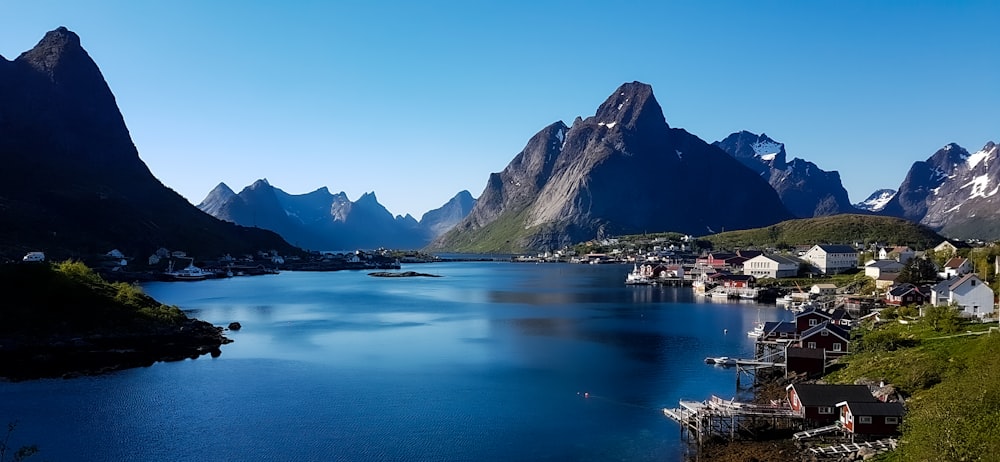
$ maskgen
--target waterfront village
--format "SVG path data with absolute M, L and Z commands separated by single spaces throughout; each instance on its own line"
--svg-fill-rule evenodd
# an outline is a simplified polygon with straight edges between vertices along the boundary
M 852 352 L 857 340 L 851 331 L 863 323 L 916 322 L 931 307 L 946 307 L 968 323 L 997 323 L 996 296 L 987 279 L 1000 273 L 1000 258 L 977 268 L 970 257 L 974 250 L 968 242 L 946 241 L 920 252 L 903 245 L 813 245 L 777 250 L 692 251 L 688 236 L 668 245 L 648 241 L 644 247 L 608 239 L 600 243 L 607 252 L 579 254 L 569 251 L 518 257 L 518 261 L 567 261 L 591 264 L 612 262 L 631 265 L 632 270 L 624 275 L 624 285 L 690 286 L 696 295 L 727 303 L 744 300 L 776 304 L 794 312 L 792 321 L 757 320 L 747 335 L 754 339 L 754 357 L 745 359 L 723 356 L 705 358 L 709 365 L 734 368 L 738 390 L 742 381 L 758 386 L 763 379 L 783 385 L 782 397 L 744 402 L 712 396 L 704 400 L 681 400 L 676 407 L 662 409 L 665 415 L 680 424 L 682 438 L 699 446 L 706 441 L 729 441 L 766 434 L 790 435 L 798 449 L 813 458 L 838 457 L 842 460 L 866 459 L 895 448 L 906 412 L 905 398 L 891 384 L 872 380 L 848 385 L 816 383 L 816 379 L 836 368 L 839 359 Z M 980 333 L 997 331 L 996 326 Z
M 987 323 L 997 321 L 996 299 L 988 278 L 1000 273 L 1000 257 L 987 269 L 972 264 L 970 244 L 947 240 L 932 249 L 917 251 L 902 245 L 861 246 L 820 244 L 776 250 L 697 251 L 689 235 L 674 242 L 647 241 L 644 245 L 610 239 L 596 243 L 602 252 L 586 252 L 596 245 L 530 256 L 492 257 L 519 262 L 554 262 L 623 265 L 623 284 L 631 286 L 689 286 L 694 293 L 711 301 L 776 303 L 794 312 L 792 321 L 769 321 L 758 319 L 746 335 L 754 339 L 753 358 L 709 357 L 704 361 L 714 367 L 733 368 L 739 390 L 741 381 L 757 386 L 763 380 L 782 383 L 781 398 L 744 402 L 712 396 L 701 401 L 681 400 L 676 407 L 662 409 L 665 416 L 680 424 L 682 438 L 698 446 L 707 441 L 731 441 L 764 433 L 789 435 L 801 450 L 819 457 L 832 456 L 852 461 L 895 448 L 906 413 L 905 398 L 891 384 L 873 381 L 848 385 L 816 384 L 815 379 L 836 368 L 839 359 L 853 351 L 852 330 L 862 323 L 888 323 L 890 310 L 896 323 L 919 319 L 927 307 L 944 306 L 966 320 Z M 281 256 L 275 251 L 262 251 L 257 254 L 197 261 L 182 251 L 159 249 L 142 261 L 141 270 L 129 269 L 131 259 L 115 249 L 88 262 L 107 278 L 123 280 L 188 280 L 276 273 L 279 269 L 313 271 L 352 269 L 399 269 L 401 263 L 428 263 L 443 259 L 416 252 L 389 251 L 315 252 L 302 256 Z M 32 252 L 22 257 L 25 262 L 45 261 L 43 252 Z

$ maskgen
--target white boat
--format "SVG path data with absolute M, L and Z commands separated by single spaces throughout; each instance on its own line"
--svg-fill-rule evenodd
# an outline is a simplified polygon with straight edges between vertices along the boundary
M 633 271 L 627 274 L 625 284 L 628 285 L 645 285 L 652 284 L 652 280 L 641 272 L 638 265 L 634 265 Z
M 726 356 L 720 357 L 709 357 L 705 359 L 705 363 L 726 366 L 731 366 L 737 364 L 737 359 Z
M 764 330 L 764 324 L 760 318 L 760 309 L 758 309 L 758 314 L 757 319 L 754 324 L 754 329 L 747 332 L 748 337 L 754 338 L 758 338 L 763 337 L 765 333 Z
M 167 272 L 163 273 L 170 279 L 181 281 L 192 281 L 203 280 L 215 276 L 212 272 L 206 271 L 198 267 L 194 266 L 192 261 L 187 267 L 175 271 L 171 262 Z

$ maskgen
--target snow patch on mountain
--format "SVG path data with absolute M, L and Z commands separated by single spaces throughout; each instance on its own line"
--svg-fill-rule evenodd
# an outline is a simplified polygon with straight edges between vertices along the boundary
M 782 144 L 769 140 L 760 140 L 752 144 L 755 155 L 766 161 L 770 161 L 774 159 L 776 155 L 782 150 Z
M 994 145 L 991 149 L 984 149 L 977 152 L 969 156 L 966 160 L 969 169 L 975 168 L 978 163 L 983 162 L 984 166 L 987 166 L 988 164 L 989 157 L 997 153 L 998 149 L 998 145 Z
M 880 189 L 871 194 L 865 201 L 853 205 L 859 209 L 875 212 L 882 210 L 891 199 L 896 195 L 896 191 L 891 189 Z

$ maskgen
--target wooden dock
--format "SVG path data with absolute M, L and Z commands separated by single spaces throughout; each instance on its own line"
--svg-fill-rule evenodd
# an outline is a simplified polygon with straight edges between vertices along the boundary
M 708 401 L 700 401 L 679 400 L 679 407 L 663 409 L 664 415 L 681 424 L 681 436 L 689 441 L 696 441 L 699 445 L 709 438 L 721 437 L 730 440 L 734 440 L 742 436 L 754 436 L 762 428 L 791 428 L 800 424 L 802 417 L 786 406 L 771 406 L 725 400 L 713 395 Z

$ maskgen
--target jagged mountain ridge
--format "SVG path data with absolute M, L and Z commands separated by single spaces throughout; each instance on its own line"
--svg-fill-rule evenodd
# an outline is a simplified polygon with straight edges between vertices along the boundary
M 788 163 L 784 144 L 771 139 L 765 134 L 757 135 L 746 130 L 729 135 L 725 139 L 712 143 L 760 175 L 773 187 L 787 208 L 798 217 L 814 217 L 846 213 L 857 213 L 858 211 L 850 202 L 837 171 L 824 171 L 811 162 L 796 157 Z
M 868 196 L 868 198 L 861 202 L 854 204 L 854 207 L 860 210 L 864 210 L 870 212 L 880 212 L 896 194 L 897 191 L 893 189 L 878 189 Z
M 588 119 L 577 119 L 570 128 L 562 122 L 553 123 L 534 135 L 503 171 L 491 174 L 480 199 L 467 218 L 431 245 L 433 249 L 476 251 L 518 251 L 526 249 L 553 249 L 601 236 L 670 230 L 698 234 L 772 224 L 791 217 L 773 189 L 762 179 L 721 150 L 682 130 L 669 127 L 649 85 L 634 81 L 622 85 Z
M 1000 148 L 993 142 L 989 142 L 980 150 L 971 154 L 965 149 L 953 143 L 944 146 L 925 161 L 914 162 L 897 193 L 887 204 L 881 213 L 901 217 L 924 224 L 950 237 L 992 240 L 1000 238 L 1000 216 L 998 212 L 1000 184 L 1000 162 L 996 162 Z
M 44 250 L 53 258 L 82 257 L 116 248 L 130 256 L 148 256 L 161 246 L 207 257 L 227 253 L 237 254 L 272 249 L 287 252 L 297 251 L 274 233 L 238 227 L 218 220 L 202 212 L 157 180 L 139 157 L 114 97 L 99 69 L 80 43 L 80 38 L 63 26 L 47 33 L 33 48 L 12 61 L 0 58 L 0 158 L 5 166 L 0 171 L 0 253 L 16 259 L 27 250 Z
M 248 226 L 260 227 L 274 231 L 296 245 L 315 250 L 337 250 L 368 249 L 381 247 L 414 249 L 423 247 L 432 239 L 462 219 L 475 202 L 468 191 L 462 191 L 440 208 L 425 213 L 420 222 L 408 214 L 395 217 L 379 203 L 374 193 L 366 193 L 352 203 L 344 192 L 332 194 L 325 186 L 307 194 L 293 195 L 273 186 L 261 178 L 237 194 L 222 182 L 207 195 L 198 208 L 220 219 Z

